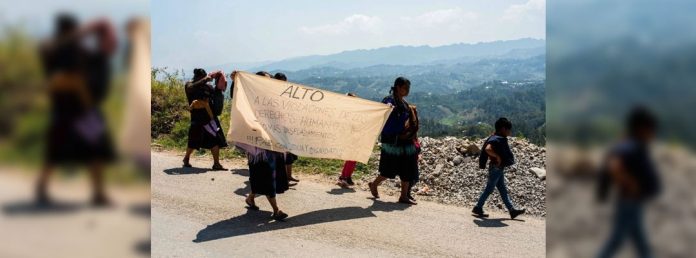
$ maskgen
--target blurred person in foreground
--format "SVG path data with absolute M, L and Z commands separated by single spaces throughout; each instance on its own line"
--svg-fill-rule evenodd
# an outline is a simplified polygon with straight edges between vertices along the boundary
M 657 128 L 657 119 L 649 110 L 643 107 L 637 107 L 630 111 L 626 121 L 627 138 L 614 146 L 607 155 L 607 159 L 603 170 L 600 174 L 599 195 L 600 200 L 606 200 L 610 187 L 616 188 L 617 195 L 613 226 L 610 236 L 598 255 L 601 258 L 614 256 L 623 243 L 625 238 L 629 237 L 633 242 L 639 257 L 653 257 L 645 231 L 643 218 L 645 205 L 650 200 L 657 196 L 660 191 L 660 181 L 656 167 L 650 155 L 650 145 L 655 136 Z
M 103 166 L 115 156 L 110 137 L 100 107 L 107 95 L 110 79 L 110 60 L 116 49 L 116 40 L 113 26 L 106 20 L 100 19 L 81 27 L 76 18 L 68 14 L 61 14 L 56 17 L 54 36 L 42 42 L 40 49 L 42 64 L 47 81 L 50 104 L 50 119 L 47 132 L 47 143 L 44 164 L 36 186 L 36 202 L 41 205 L 50 205 L 51 201 L 47 189 L 49 179 L 57 165 L 88 165 L 93 189 L 91 203 L 96 206 L 105 206 L 111 204 L 104 191 Z
M 151 135 L 143 132 L 150 130 L 151 109 L 150 108 L 151 91 L 150 82 L 150 71 L 151 65 L 150 58 L 151 54 L 150 47 L 150 24 L 148 18 L 136 17 L 129 20 L 126 27 L 128 38 L 127 52 L 126 53 L 128 80 L 125 86 L 126 93 L 123 117 L 120 129 L 119 142 L 120 151 L 126 157 L 130 157 L 141 171 L 149 175 L 150 171 L 150 149 Z

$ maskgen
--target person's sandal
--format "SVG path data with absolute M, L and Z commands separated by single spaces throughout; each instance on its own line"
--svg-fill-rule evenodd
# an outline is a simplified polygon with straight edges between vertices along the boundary
M 283 220 L 289 216 L 283 212 L 279 210 L 279 211 L 273 214 L 272 217 L 274 220 L 281 221 L 285 221 Z
M 344 189 L 349 188 L 349 186 L 347 182 L 343 178 L 339 178 L 339 179 L 336 184 L 337 185 Z
M 293 177 L 289 177 L 288 180 L 289 181 L 299 182 L 300 180 L 297 179 Z
M 407 199 L 401 198 L 397 201 L 400 203 L 412 205 L 417 205 L 417 203 L 407 198 L 405 198 Z
M 214 164 L 212 167 L 212 169 L 218 171 L 222 171 L 226 170 L 221 164 L 217 163 L 218 164 Z
M 185 159 L 187 158 L 183 159 L 183 167 L 188 168 L 192 167 L 193 166 L 189 163 L 189 159 Z
M 259 210 L 259 207 L 254 204 L 253 202 L 249 202 L 247 198 L 245 201 L 246 205 L 247 203 L 247 208 L 251 210 Z
M 373 182 L 369 182 L 368 185 L 369 188 L 372 195 L 375 199 L 380 199 L 379 194 L 376 188 L 376 187 Z

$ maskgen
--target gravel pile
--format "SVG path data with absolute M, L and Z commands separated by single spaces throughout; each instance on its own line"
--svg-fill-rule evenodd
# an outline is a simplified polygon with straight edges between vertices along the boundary
M 414 189 L 417 199 L 436 201 L 443 203 L 470 207 L 474 206 L 487 180 L 487 170 L 478 169 L 478 156 L 484 139 L 471 140 L 462 138 L 448 137 L 437 139 L 425 137 L 420 139 L 422 147 L 420 166 L 420 181 Z M 530 215 L 546 216 L 546 185 L 545 174 L 546 152 L 545 148 L 537 146 L 524 140 L 510 137 L 510 145 L 515 156 L 516 162 L 505 175 L 507 185 L 513 203 L 518 207 L 524 207 Z M 488 199 L 484 210 L 493 210 L 506 211 L 497 189 Z M 397 178 L 396 180 L 389 180 L 380 187 L 380 192 L 385 192 L 389 194 L 398 194 L 400 183 Z M 371 180 L 379 173 L 375 171 L 367 180 Z M 374 162 L 378 162 L 379 156 L 377 153 L 376 158 Z

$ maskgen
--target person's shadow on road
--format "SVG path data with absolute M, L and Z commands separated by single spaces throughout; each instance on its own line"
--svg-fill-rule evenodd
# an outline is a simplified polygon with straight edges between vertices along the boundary
M 205 173 L 213 170 L 211 169 L 202 168 L 190 167 L 176 167 L 178 168 L 173 168 L 165 169 L 163 172 L 169 175 L 181 175 L 198 174 Z
M 480 217 L 476 217 L 473 221 L 477 226 L 482 227 L 505 227 L 509 225 L 503 222 L 504 221 L 519 221 L 524 222 L 524 220 L 517 219 L 499 218 L 492 218 L 494 219 Z
M 231 169 L 232 174 L 239 175 L 247 177 L 249 176 L 249 170 L 247 169 Z
M 245 186 L 241 188 L 236 189 L 234 192 L 236 194 L 244 197 L 251 192 L 250 182 L 248 180 L 244 182 Z M 247 169 L 232 169 L 231 172 L 235 175 L 240 175 L 245 177 L 249 177 L 249 170 Z
M 340 195 L 348 193 L 355 193 L 356 191 L 355 189 L 349 188 L 334 188 L 329 191 L 325 192 L 332 195 Z
M 234 193 L 240 196 L 246 197 L 251 191 L 251 188 L 250 183 L 248 180 L 244 182 L 245 186 L 246 187 L 237 188 L 239 189 L 234 190 Z
M 245 214 L 215 223 L 206 227 L 198 232 L 193 242 L 198 243 L 219 239 L 271 231 L 275 230 L 292 228 L 324 223 L 364 218 L 369 217 L 375 217 L 371 210 L 358 207 L 342 207 L 319 210 L 288 217 L 285 221 L 280 222 L 271 220 L 272 213 L 268 211 L 258 211 L 248 210 Z
M 393 212 L 391 211 L 402 211 L 410 207 L 411 205 L 401 203 L 391 202 L 384 202 L 377 199 L 373 199 L 373 204 L 366 209 L 368 209 L 372 211 Z
M 46 215 L 69 214 L 75 213 L 83 210 L 89 206 L 87 204 L 72 202 L 68 202 L 54 201 L 49 204 L 39 204 L 32 200 L 23 200 L 4 204 L 2 208 L 3 213 L 9 216 L 20 215 L 22 216 L 27 215 Z

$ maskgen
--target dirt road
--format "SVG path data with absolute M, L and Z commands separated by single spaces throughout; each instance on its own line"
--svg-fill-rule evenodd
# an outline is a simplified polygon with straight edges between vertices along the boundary
M 148 257 L 150 249 L 150 229 L 149 190 L 146 184 L 140 184 L 128 186 L 108 186 L 107 190 L 113 203 L 112 207 L 94 208 L 88 204 L 91 190 L 84 174 L 80 173 L 75 178 L 65 179 L 57 174 L 49 184 L 49 190 L 56 204 L 49 206 L 37 206 L 33 200 L 35 175 L 27 172 L 0 167 L 0 257 Z
M 458 207 L 426 202 L 411 207 L 395 203 L 396 197 L 383 195 L 380 202 L 370 199 L 370 193 L 363 191 L 339 190 L 336 186 L 317 180 L 305 179 L 285 193 L 277 196 L 280 208 L 291 216 L 284 223 L 270 220 L 270 207 L 263 196 L 256 199 L 261 211 L 246 210 L 243 196 L 249 192 L 247 168 L 243 160 L 227 160 L 222 163 L 231 171 L 208 171 L 204 169 L 181 169 L 181 157 L 171 153 L 152 152 L 152 257 L 249 257 L 254 256 L 329 257 L 372 257 L 419 256 L 424 257 L 447 256 L 472 257 L 545 257 L 545 220 L 522 215 L 521 220 L 509 220 L 507 214 L 491 213 L 491 218 L 484 220 L 471 217 L 469 207 Z M 212 161 L 200 158 L 190 161 L 194 166 L 209 167 Z

